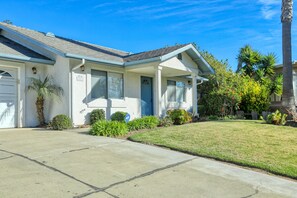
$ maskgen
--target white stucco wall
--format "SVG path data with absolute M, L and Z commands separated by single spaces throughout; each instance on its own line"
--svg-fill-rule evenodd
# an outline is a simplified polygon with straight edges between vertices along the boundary
M 147 76 L 153 78 L 153 91 L 155 94 L 155 80 L 154 75 L 141 74 L 132 72 L 128 72 L 123 68 L 91 63 L 85 63 L 85 71 L 83 71 L 79 68 L 73 71 L 73 76 L 72 80 L 73 84 L 73 121 L 75 125 L 89 124 L 89 115 L 92 110 L 97 109 L 103 109 L 106 113 L 106 118 L 109 119 L 112 114 L 117 111 L 122 111 L 127 112 L 131 115 L 131 119 L 141 117 L 141 105 L 140 101 L 141 97 L 141 76 Z M 98 99 L 92 100 L 90 96 L 91 88 L 91 69 L 95 69 L 105 71 L 122 73 L 124 76 L 124 99 Z M 162 77 L 162 113 L 164 116 L 168 109 L 178 108 L 182 108 L 190 110 L 192 105 L 192 96 L 191 85 L 188 85 L 188 80 L 180 78 L 168 78 Z M 184 81 L 186 85 L 186 101 L 182 103 L 167 103 L 167 79 L 179 81 Z M 71 62 L 71 67 L 73 67 L 80 62 Z M 157 104 L 156 98 L 154 96 L 154 105 Z
M 62 87 L 64 91 L 63 96 L 57 100 L 46 100 L 44 113 L 47 123 L 55 116 L 59 114 L 65 114 L 72 117 L 75 125 L 80 125 L 89 123 L 89 115 L 92 110 L 97 109 L 105 109 L 107 119 L 109 119 L 111 114 L 117 111 L 122 111 L 127 112 L 131 115 L 131 119 L 141 117 L 141 76 L 153 77 L 153 93 L 156 93 L 155 78 L 154 74 L 147 74 L 131 72 L 126 71 L 125 68 L 87 62 L 85 65 L 85 72 L 79 68 L 72 72 L 71 69 L 81 62 L 78 60 L 70 60 L 67 58 L 56 56 L 55 58 L 56 62 L 54 66 L 35 63 L 22 63 L 10 61 L 0 61 L 0 65 L 18 69 L 18 76 L 19 84 L 18 89 L 19 93 L 18 116 L 18 127 L 33 127 L 38 125 L 38 121 L 35 104 L 37 95 L 33 92 L 27 92 L 27 86 L 29 85 L 31 77 L 44 79 L 46 75 L 52 76 L 54 83 Z M 188 79 L 176 77 L 168 77 L 162 76 L 161 85 L 162 111 L 162 115 L 165 115 L 168 109 L 181 108 L 191 110 L 192 106 L 192 87 L 188 83 Z M 123 73 L 124 79 L 124 99 L 101 99 L 91 100 L 90 94 L 91 90 L 91 69 L 96 69 L 104 71 Z M 167 80 L 183 81 L 186 86 L 186 101 L 181 103 L 173 102 L 168 102 L 167 97 Z M 36 67 L 38 73 L 33 75 L 32 67 Z M 170 64 L 175 64 L 177 60 L 174 57 Z M 159 104 L 154 96 L 154 105 Z
M 293 87 L 295 99 L 295 104 L 297 104 L 297 70 L 295 67 L 293 70 Z
M 48 75 L 52 77 L 55 84 L 63 88 L 64 92 L 60 98 L 53 98 L 55 99 L 48 98 L 45 100 L 44 111 L 46 122 L 48 122 L 55 116 L 59 114 L 64 114 L 69 115 L 69 72 L 69 60 L 65 58 L 58 56 L 56 62 L 54 66 L 50 65 L 46 65 L 35 63 L 25 63 L 25 69 L 22 75 L 26 76 L 25 77 L 25 84 L 24 82 L 26 99 L 25 127 L 33 127 L 39 124 L 35 105 L 36 99 L 36 92 L 27 92 L 27 86 L 29 85 L 31 77 L 43 80 Z M 33 74 L 32 67 L 36 67 L 37 71 L 37 74 Z
M 25 122 L 26 127 L 33 127 L 38 126 L 39 122 L 38 121 L 37 113 L 35 104 L 37 95 L 36 92 L 32 91 L 28 91 L 27 88 L 31 81 L 30 78 L 40 78 L 43 80 L 45 76 L 45 70 L 46 72 L 48 66 L 39 64 L 30 63 L 26 63 L 25 66 L 25 74 L 24 72 L 25 78 L 25 93 L 26 99 Z M 48 111 L 47 104 L 45 104 L 45 117 L 48 122 L 47 112 Z M 32 67 L 36 67 L 38 73 L 34 74 L 33 75 L 32 68 Z

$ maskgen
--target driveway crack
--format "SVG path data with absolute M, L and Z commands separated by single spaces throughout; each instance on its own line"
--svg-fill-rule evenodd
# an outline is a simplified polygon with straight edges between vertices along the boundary
M 101 188 L 99 188 L 93 185 L 87 183 L 77 178 L 62 171 L 58 169 L 51 166 L 45 164 L 29 157 L 18 153 L 11 152 L 6 150 L 0 149 L 0 151 L 8 153 L 13 155 L 18 156 L 22 158 L 30 161 L 41 166 L 51 170 L 59 173 L 71 179 L 76 181 L 89 187 L 96 191 L 101 190 Z
M 0 160 L 3 160 L 8 159 L 13 157 L 13 154 L 12 156 L 4 157 L 5 158 L 0 158 Z
M 74 197 L 75 198 L 81 198 L 86 197 L 92 194 L 98 193 L 99 192 L 103 192 L 107 193 L 106 190 L 115 186 L 125 183 L 141 178 L 146 177 L 161 171 L 175 167 L 186 163 L 191 161 L 195 159 L 197 157 L 195 157 L 193 158 L 176 163 L 172 164 L 159 168 L 144 173 L 130 178 L 126 180 L 121 181 L 111 184 L 110 185 L 94 191 L 92 192 L 85 193 Z
M 254 196 L 259 193 L 258 186 L 255 190 L 255 192 L 249 195 L 242 197 L 240 198 L 249 198 Z

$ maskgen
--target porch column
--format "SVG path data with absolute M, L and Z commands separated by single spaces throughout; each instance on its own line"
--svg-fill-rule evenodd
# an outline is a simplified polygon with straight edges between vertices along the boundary
M 193 116 L 197 116 L 198 115 L 198 111 L 197 98 L 198 100 L 197 95 L 197 76 L 196 74 L 192 74 L 192 102 L 193 112 Z
M 156 89 L 155 96 L 156 100 L 155 105 L 155 116 L 160 117 L 162 114 L 162 99 L 161 86 L 162 88 L 161 83 L 161 75 L 162 67 L 160 66 L 156 66 L 155 69 L 155 85 Z

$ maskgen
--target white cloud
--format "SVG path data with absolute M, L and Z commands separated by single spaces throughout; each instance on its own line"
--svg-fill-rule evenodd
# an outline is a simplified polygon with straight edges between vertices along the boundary
M 262 5 L 261 9 L 261 13 L 265 20 L 266 19 L 268 20 L 271 19 L 277 15 L 280 11 L 281 0 L 258 0 L 258 2 Z

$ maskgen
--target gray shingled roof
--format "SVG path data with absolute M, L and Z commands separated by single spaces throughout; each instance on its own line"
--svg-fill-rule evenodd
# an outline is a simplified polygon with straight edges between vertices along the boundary
M 110 61 L 121 62 L 121 63 L 134 61 L 147 59 L 165 55 L 189 44 L 171 46 L 149 51 L 133 54 L 126 52 L 110 48 L 88 43 L 74 40 L 65 38 L 59 36 L 51 37 L 48 36 L 43 32 L 36 31 L 0 22 L 0 24 L 8 28 L 26 36 L 41 43 L 51 47 L 63 53 L 65 53 L 83 56 L 105 60 Z
M 183 47 L 189 44 L 184 44 L 182 45 L 178 45 L 167 47 L 162 48 L 154 50 L 142 52 L 134 54 L 129 55 L 125 57 L 124 56 L 124 61 L 127 62 L 136 61 L 141 60 L 148 59 L 156 57 L 159 57 L 167 54 Z
M 57 50 L 62 52 L 63 53 L 69 53 L 96 58 L 113 61 L 123 62 L 123 56 L 127 56 L 129 53 L 118 50 L 113 49 L 97 45 L 65 38 L 57 36 L 56 37 L 52 37 L 46 36 L 46 34 L 42 32 L 32 30 L 0 22 L 0 24 L 13 30 L 24 35 L 40 42 Z
M 46 57 L 35 52 L 17 43 L 2 36 L 0 36 L 0 53 L 3 54 L 10 55 L 14 55 L 18 56 L 35 58 L 40 59 L 49 60 L 51 60 Z

